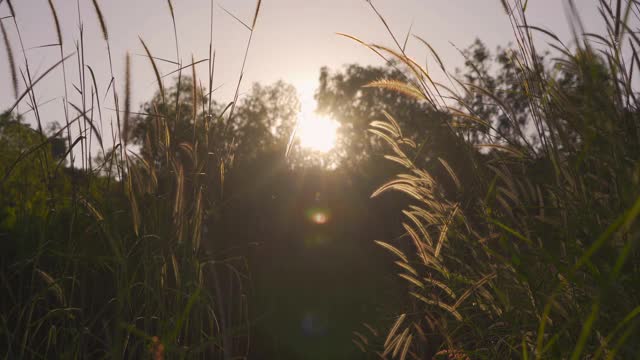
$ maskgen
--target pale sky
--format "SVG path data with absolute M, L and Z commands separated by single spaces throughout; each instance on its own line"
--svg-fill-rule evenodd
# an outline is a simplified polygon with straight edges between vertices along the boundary
M 242 90 L 247 89 L 253 82 L 270 83 L 281 79 L 296 86 L 309 98 L 315 87 L 321 65 L 336 69 L 347 63 L 382 64 L 381 60 L 361 45 L 339 36 L 335 32 L 347 33 L 367 41 L 387 45 L 392 42 L 383 25 L 364 0 L 263 0 L 246 66 Z M 451 43 L 465 49 L 478 36 L 492 49 L 497 45 L 505 45 L 514 38 L 500 0 L 373 0 L 398 38 L 403 38 L 413 22 L 412 32 L 430 42 L 451 71 L 462 64 L 461 57 Z M 100 0 L 108 28 L 118 89 L 122 89 L 124 82 L 124 61 L 126 52 L 139 55 L 144 52 L 137 36 L 145 40 L 154 56 L 175 60 L 173 30 L 166 0 Z M 213 38 L 217 56 L 214 86 L 223 85 L 215 98 L 222 101 L 230 101 L 234 92 L 249 31 L 220 9 L 218 5 L 225 7 L 247 23 L 251 22 L 256 4 L 256 0 L 218 0 L 214 5 Z M 173 0 L 183 63 L 189 62 L 193 53 L 196 60 L 205 58 L 208 53 L 210 0 Z M 47 0 L 12 0 L 26 49 L 57 42 L 55 30 Z M 94 69 L 101 94 L 107 89 L 109 74 L 106 49 L 91 0 L 79 0 L 80 18 L 84 27 L 85 62 Z M 567 42 L 571 41 L 563 0 L 529 0 L 528 16 L 530 24 L 552 30 Z M 40 104 L 52 100 L 41 108 L 46 121 L 55 120 L 63 123 L 61 97 L 64 93 L 60 68 L 35 88 Z M 137 110 L 140 102 L 150 98 L 157 89 L 152 69 L 147 58 L 133 55 L 133 110 Z M 79 40 L 78 2 L 74 0 L 54 0 L 63 30 L 65 55 L 75 51 L 75 42 Z M 57 46 L 27 50 L 31 70 L 38 74 L 60 59 Z M 9 107 L 14 101 L 5 49 L 3 43 L 0 47 L 0 110 Z M 594 0 L 577 0 L 586 28 L 593 31 L 603 29 Z M 12 19 L 3 19 L 19 66 L 25 67 Z M 427 61 L 427 52 L 417 41 L 409 39 L 408 52 L 420 63 Z M 78 83 L 78 62 L 73 58 L 67 62 L 68 79 L 74 84 Z M 5 0 L 0 6 L 0 18 L 10 14 Z M 161 72 L 167 73 L 176 68 L 172 64 L 161 64 Z M 71 100 L 79 102 L 78 93 L 69 85 Z M 197 68 L 201 77 L 206 76 L 206 65 Z M 105 110 L 105 121 L 113 117 L 113 112 Z M 104 104 L 105 108 L 113 107 L 108 98 Z M 21 112 L 28 110 L 23 104 Z

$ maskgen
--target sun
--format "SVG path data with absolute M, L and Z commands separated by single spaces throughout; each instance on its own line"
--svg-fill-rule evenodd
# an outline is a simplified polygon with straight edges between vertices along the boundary
M 337 131 L 339 127 L 338 122 L 333 119 L 313 113 L 308 113 L 306 114 L 301 114 L 297 128 L 296 135 L 299 140 L 301 146 L 306 149 L 322 153 L 326 153 L 330 151 L 335 147 L 337 138 Z
M 318 105 L 314 95 L 317 84 L 309 80 L 297 85 L 297 92 L 300 103 L 300 108 L 295 131 L 291 140 L 298 142 L 301 148 L 320 154 L 324 154 L 329 152 L 335 148 L 338 136 L 339 122 L 332 118 L 318 114 L 315 110 L 317 109 Z

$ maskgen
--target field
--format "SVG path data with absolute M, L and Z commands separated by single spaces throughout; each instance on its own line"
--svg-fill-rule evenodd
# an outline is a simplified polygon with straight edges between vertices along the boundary
M 47 358 L 358 359 L 639 359 L 640 355 L 640 103 L 637 83 L 640 72 L 640 3 L 634 0 L 565 1 L 571 40 L 561 39 L 553 30 L 533 25 L 526 0 L 501 0 L 502 15 L 513 28 L 512 42 L 492 50 L 479 39 L 458 52 L 464 66 L 453 69 L 427 39 L 411 32 L 397 34 L 375 1 L 363 2 L 391 42 L 388 46 L 343 32 L 335 35 L 376 56 L 381 65 L 350 64 L 338 69 L 322 67 L 312 104 L 286 79 L 269 84 L 247 84 L 245 76 L 267 0 L 253 3 L 249 20 L 211 1 L 207 56 L 185 59 L 175 14 L 186 4 L 170 0 L 161 3 L 172 38 L 165 40 L 175 57 L 158 56 L 142 36 L 124 59 L 113 57 L 112 29 L 123 25 L 107 17 L 109 1 L 84 1 L 77 31 L 68 39 L 58 9 L 63 1 L 39 1 L 49 9 L 52 27 L 41 30 L 57 42 L 40 46 L 48 51 L 45 65 L 31 59 L 34 49 L 25 46 L 22 27 L 30 15 L 14 1 L 0 0 L 1 65 L 0 99 L 12 105 L 0 111 L 0 356 L 5 359 Z M 215 6 L 246 32 L 227 100 L 218 95 L 219 73 L 213 30 Z M 143 62 L 153 76 L 153 96 L 138 103 L 131 88 L 145 87 L 134 61 Z M 589 6 L 598 10 L 603 32 L 587 32 L 579 11 Z M 408 41 L 419 44 L 428 54 L 427 66 L 410 55 Z M 56 87 L 57 114 L 40 95 Z M 86 34 L 84 24 L 100 31 L 93 37 Z

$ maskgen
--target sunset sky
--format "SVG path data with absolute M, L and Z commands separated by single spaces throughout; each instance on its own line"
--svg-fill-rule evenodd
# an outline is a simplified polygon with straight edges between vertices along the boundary
M 242 91 L 255 82 L 270 83 L 281 79 L 296 86 L 304 99 L 310 99 L 315 88 L 320 66 L 336 69 L 347 63 L 382 64 L 381 60 L 363 46 L 335 34 L 340 31 L 370 42 L 392 45 L 391 39 L 380 21 L 365 0 L 263 0 L 245 72 Z M 462 64 L 461 57 L 454 46 L 464 50 L 477 36 L 491 48 L 508 43 L 512 38 L 511 29 L 499 0 L 466 0 L 440 1 L 418 0 L 378 0 L 374 2 L 398 38 L 404 38 L 408 30 L 407 24 L 413 23 L 412 32 L 430 42 L 451 71 Z M 176 58 L 171 21 L 166 0 L 111 0 L 100 2 L 107 23 L 112 49 L 117 86 L 122 89 L 125 53 L 143 54 L 138 35 L 145 40 L 154 56 L 172 60 Z M 223 11 L 222 6 L 250 24 L 257 3 L 253 0 L 222 0 L 214 4 L 213 39 L 217 56 L 214 86 L 222 85 L 215 98 L 225 102 L 232 100 L 249 31 Z M 14 2 L 17 19 L 32 69 L 38 75 L 59 59 L 57 47 L 32 48 L 57 42 L 53 20 L 46 0 L 23 0 Z M 208 0 L 174 0 L 182 63 L 190 62 L 192 53 L 196 60 L 206 58 L 208 49 L 210 5 Z M 84 26 L 85 60 L 95 71 L 100 92 L 106 90 L 109 74 L 106 47 L 101 38 L 99 26 L 91 1 L 80 0 L 80 18 Z M 568 43 L 572 39 L 566 21 L 565 2 L 556 0 L 531 0 L 527 11 L 535 25 L 552 30 Z M 151 66 L 146 58 L 133 55 L 133 90 L 134 108 L 157 90 Z M 72 53 L 79 38 L 78 3 L 72 0 L 54 1 L 63 29 L 66 54 Z M 52 76 L 37 87 L 36 94 L 46 110 L 61 115 L 61 101 L 55 101 L 64 94 L 60 84 L 61 69 L 57 69 Z M 596 1 L 580 1 L 583 20 L 588 29 L 599 29 L 601 25 L 596 9 Z M 3 19 L 11 40 L 17 64 L 24 66 L 14 25 L 10 19 Z M 426 49 L 414 39 L 409 39 L 408 53 L 421 63 L 428 62 Z M 4 47 L 0 62 L 0 83 L 9 83 L 9 69 Z M 5 86 L 0 96 L 0 109 L 13 104 L 13 93 Z M 70 81 L 77 83 L 77 62 L 74 57 L 67 63 Z M 9 15 L 7 4 L 0 4 L 0 18 Z M 168 73 L 176 68 L 170 64 L 161 64 L 161 72 Z M 206 72 L 206 64 L 197 67 L 203 77 Z

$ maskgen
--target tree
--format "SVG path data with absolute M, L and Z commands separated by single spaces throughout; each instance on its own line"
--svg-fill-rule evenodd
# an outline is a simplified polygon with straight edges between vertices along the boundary
M 33 227 L 37 221 L 44 219 L 49 211 L 57 205 L 53 196 L 54 190 L 58 190 L 68 185 L 68 181 L 63 172 L 57 172 L 62 168 L 64 156 L 66 152 L 65 140 L 59 136 L 59 132 L 54 132 L 43 138 L 39 133 L 24 122 L 21 116 L 6 112 L 0 115 L 0 243 L 8 247 L 0 251 L 4 254 L 11 254 L 15 251 L 30 249 L 27 240 L 20 242 L 4 240 L 16 231 L 20 231 L 28 228 L 25 224 Z
M 332 72 L 326 68 L 321 68 L 320 85 L 316 96 L 319 112 L 333 117 L 341 123 L 341 161 L 352 168 L 380 153 L 380 143 L 368 133 L 369 125 L 373 120 L 385 120 L 385 112 L 391 115 L 405 131 L 407 137 L 415 141 L 419 149 L 418 156 L 427 161 L 431 160 L 435 149 L 452 148 L 454 143 L 446 127 L 446 116 L 425 102 L 408 96 L 402 96 L 395 92 L 366 86 L 375 81 L 404 81 L 406 77 L 401 69 L 394 62 L 382 67 L 369 66 L 365 67 L 355 64 L 349 65 L 342 71 Z
M 141 153 L 147 156 L 160 156 L 159 149 L 154 147 L 152 139 L 161 135 L 157 129 L 157 118 L 166 119 L 169 131 L 172 135 L 170 142 L 172 151 L 178 151 L 180 144 L 198 144 L 201 152 L 207 142 L 212 148 L 224 142 L 232 143 L 236 159 L 248 160 L 256 157 L 261 151 L 286 142 L 294 126 L 299 109 L 299 104 L 294 87 L 281 81 L 266 86 L 254 84 L 249 93 L 240 100 L 236 106 L 232 119 L 228 118 L 230 106 L 225 106 L 213 100 L 213 119 L 207 119 L 201 107 L 201 100 L 206 98 L 201 90 L 194 90 L 191 78 L 181 78 L 179 90 L 176 83 L 167 92 L 164 101 L 161 93 L 155 94 L 153 98 L 141 106 L 141 114 L 133 118 L 132 131 L 129 135 L 133 143 L 141 146 Z
M 250 92 L 239 104 L 232 121 L 236 132 L 237 156 L 243 159 L 254 159 L 261 151 L 278 147 L 284 156 L 284 150 L 296 122 L 300 109 L 300 105 L 294 86 L 279 81 L 271 85 L 265 86 L 255 83 Z
M 532 117 L 525 88 L 527 81 L 523 76 L 548 76 L 547 72 L 543 67 L 545 55 L 537 56 L 537 63 L 533 65 L 536 71 L 524 71 L 519 63 L 518 52 L 510 46 L 497 48 L 494 55 L 489 51 L 481 40 L 476 39 L 474 43 L 462 52 L 465 61 L 463 70 L 457 68 L 457 74 L 465 87 L 465 92 L 459 105 L 465 111 L 478 118 L 487 121 L 491 129 L 479 124 L 472 125 L 466 128 L 466 139 L 472 143 L 488 143 L 493 138 L 500 137 L 513 144 L 526 145 L 534 139 L 529 135 L 520 130 L 531 126 Z

